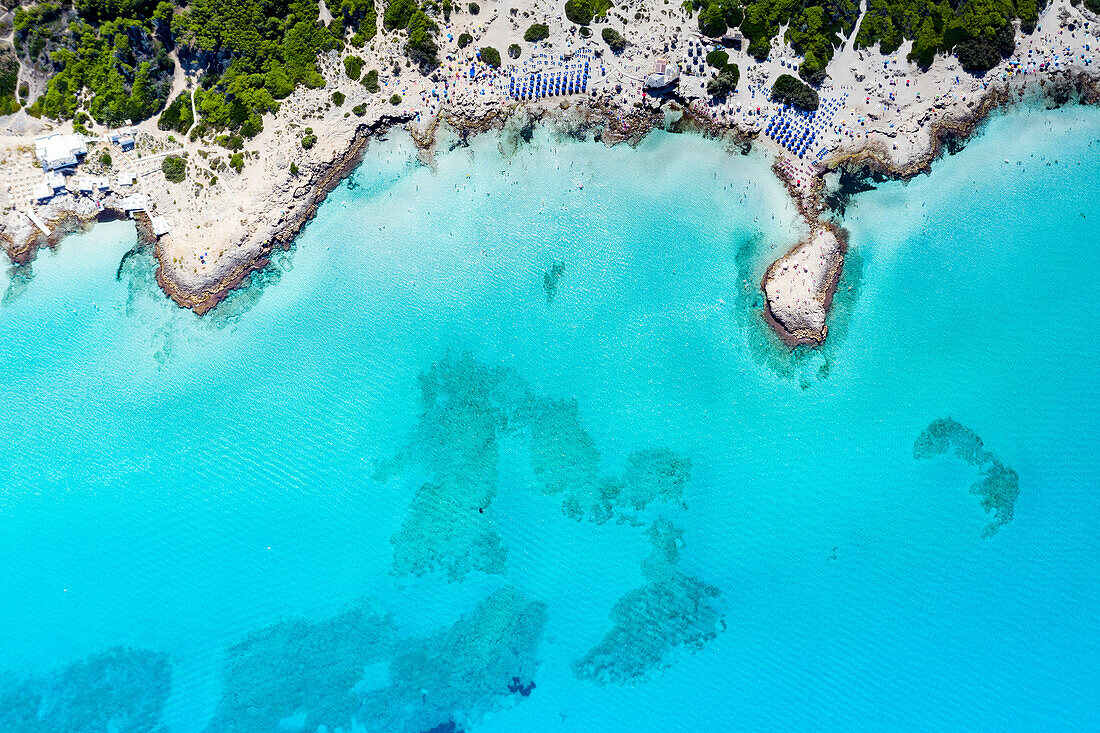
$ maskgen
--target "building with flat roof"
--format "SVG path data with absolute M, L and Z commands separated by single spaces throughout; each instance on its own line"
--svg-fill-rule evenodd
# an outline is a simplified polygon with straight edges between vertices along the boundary
M 675 63 L 670 63 L 665 59 L 661 58 L 656 60 L 656 64 L 655 73 L 650 74 L 645 81 L 645 85 L 648 89 L 656 91 L 666 89 L 670 87 L 678 81 L 680 73 L 679 68 Z
M 80 135 L 72 134 L 65 135 L 57 133 L 35 139 L 35 155 L 44 171 L 57 171 L 76 166 L 88 152 L 84 140 Z

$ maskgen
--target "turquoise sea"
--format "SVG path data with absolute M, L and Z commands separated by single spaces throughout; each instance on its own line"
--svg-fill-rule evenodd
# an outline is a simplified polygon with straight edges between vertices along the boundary
M 175 308 L 156 291 L 149 254 L 125 257 L 137 239 L 130 223 L 100 224 L 0 282 L 0 367 L 7 396 L 0 404 L 0 731 L 353 731 L 1100 730 L 1100 354 L 1094 332 L 1099 319 L 1100 109 L 1026 110 L 995 117 L 962 152 L 937 162 L 931 175 L 854 195 L 843 214 L 853 245 L 824 350 L 787 353 L 761 323 L 758 283 L 765 265 L 804 233 L 766 158 L 689 135 L 653 134 L 636 149 L 506 133 L 438 154 L 435 170 L 417 164 L 402 134 L 373 145 L 360 169 L 330 197 L 291 252 L 203 320 Z M 997 493 L 1000 520 L 981 505 L 997 466 Z

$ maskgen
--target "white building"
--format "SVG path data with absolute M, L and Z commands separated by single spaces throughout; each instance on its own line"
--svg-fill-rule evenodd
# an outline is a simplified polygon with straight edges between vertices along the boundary
M 146 195 L 142 193 L 138 193 L 126 197 L 121 201 L 121 206 L 126 213 L 131 215 L 137 211 L 145 211 L 147 207 Z
M 646 79 L 645 84 L 647 88 L 655 90 L 664 89 L 674 84 L 678 81 L 680 73 L 679 67 L 675 63 L 671 63 L 664 59 L 657 59 L 655 73 L 649 75 Z
M 110 142 L 118 146 L 124 151 L 128 151 L 133 149 L 135 145 L 135 140 L 132 127 L 124 127 L 110 132 L 108 136 Z
M 35 139 L 35 155 L 44 171 L 54 171 L 76 166 L 87 153 L 87 147 L 82 137 L 74 134 L 65 135 L 59 134 L 54 134 Z
M 109 190 L 109 185 L 106 177 L 85 177 L 78 180 L 78 187 L 81 193 L 90 194 L 103 193 Z
M 54 195 L 54 191 L 47 183 L 43 182 L 35 186 L 32 190 L 32 200 L 37 203 L 45 203 L 51 200 Z
M 64 192 L 66 189 L 66 181 L 64 175 L 57 171 L 53 171 L 46 174 L 45 178 L 45 182 L 55 195 Z

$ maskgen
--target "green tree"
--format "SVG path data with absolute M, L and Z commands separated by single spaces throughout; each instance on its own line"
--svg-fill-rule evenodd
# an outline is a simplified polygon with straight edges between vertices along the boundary
M 482 47 L 480 50 L 481 61 L 494 68 L 499 68 L 501 61 L 499 51 L 492 47 Z
M 772 97 L 779 102 L 789 104 L 803 109 L 812 111 L 817 109 L 819 105 L 819 96 L 814 89 L 789 74 L 781 74 L 774 83 L 772 90 Z
M 719 98 L 723 98 L 735 91 L 739 80 L 739 67 L 735 64 L 725 64 L 720 69 L 716 77 L 708 81 L 706 89 L 709 95 Z
M 524 38 L 525 41 L 535 43 L 546 39 L 550 36 L 548 25 L 538 23 L 534 23 L 525 31 Z
M 171 182 L 176 183 L 182 182 L 186 175 L 186 161 L 181 157 L 177 155 L 168 155 L 163 159 L 161 167 L 166 179 Z
M 621 33 L 614 29 L 610 28 L 603 28 L 601 34 L 603 39 L 613 53 L 618 54 L 622 53 L 625 49 L 627 44 L 626 40 Z
M 376 93 L 380 91 L 379 76 L 377 70 L 372 69 L 363 77 L 362 84 L 370 93 Z
M 344 64 L 346 75 L 353 80 L 359 80 L 364 63 L 363 59 L 357 56 L 352 55 L 344 58 Z

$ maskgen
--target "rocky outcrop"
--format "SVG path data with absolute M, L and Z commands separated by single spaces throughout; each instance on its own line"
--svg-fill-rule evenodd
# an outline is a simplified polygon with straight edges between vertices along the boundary
M 845 240 L 844 231 L 829 222 L 818 226 L 805 241 L 801 242 L 767 269 L 761 284 L 766 300 L 764 313 L 766 319 L 785 343 L 793 347 L 801 344 L 820 345 L 825 340 L 827 333 L 826 316 L 843 267 Z
M 360 164 L 369 139 L 395 125 L 407 123 L 411 115 L 386 115 L 371 124 L 360 125 L 348 146 L 326 165 L 318 167 L 312 177 L 293 190 L 291 201 L 281 205 L 274 201 L 259 219 L 277 219 L 276 225 L 260 225 L 234 246 L 248 255 L 235 260 L 226 258 L 230 264 L 207 278 L 187 280 L 178 273 L 169 255 L 170 235 L 160 239 L 154 253 L 157 260 L 156 280 L 164 292 L 180 306 L 192 309 L 197 315 L 203 315 L 227 297 L 230 292 L 241 285 L 252 272 L 263 269 L 269 264 L 271 251 L 289 248 L 297 234 L 316 214 L 318 208 L 332 190 Z

